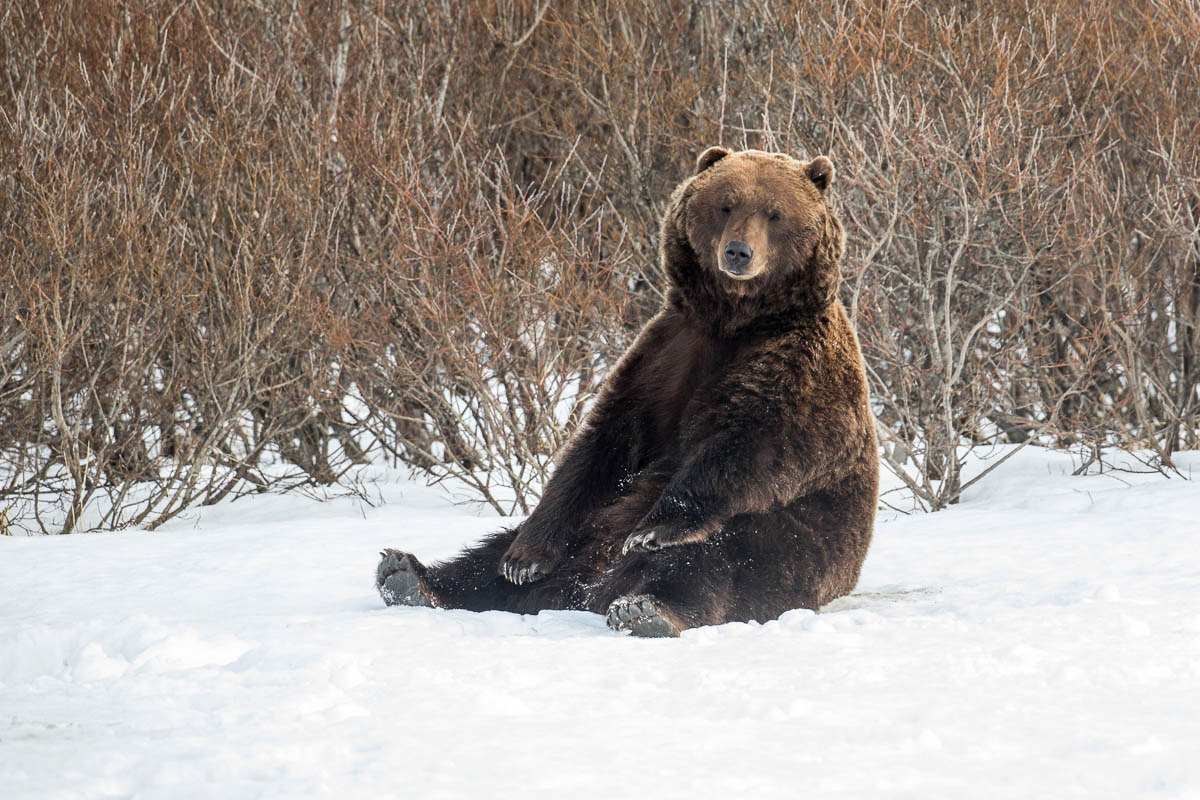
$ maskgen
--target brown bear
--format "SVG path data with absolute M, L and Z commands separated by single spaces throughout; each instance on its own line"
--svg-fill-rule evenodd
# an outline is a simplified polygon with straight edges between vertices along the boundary
M 878 492 L 878 456 L 860 348 L 837 294 L 844 232 L 825 197 L 835 175 L 832 163 L 824 155 L 805 163 L 782 154 L 711 147 L 698 157 L 694 174 L 674 191 L 661 229 L 660 259 L 671 284 L 663 306 L 612 370 L 587 418 L 568 444 L 536 510 L 518 527 L 491 535 L 448 562 L 426 567 L 410 554 L 387 549 L 377 570 L 377 586 L 386 603 L 480 610 L 580 609 L 603 613 L 614 630 L 646 636 L 673 636 L 694 626 L 774 618 L 792 608 L 816 608 L 853 590 L 871 538 Z

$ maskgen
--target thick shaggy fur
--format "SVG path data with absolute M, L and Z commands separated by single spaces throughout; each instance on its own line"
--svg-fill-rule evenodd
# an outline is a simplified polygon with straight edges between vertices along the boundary
M 781 154 L 711 148 L 698 158 L 696 173 L 675 190 L 662 226 L 661 259 L 671 284 L 665 304 L 615 367 L 586 421 L 572 439 L 535 512 L 518 528 L 496 533 L 451 561 L 431 567 L 407 561 L 419 573 L 420 590 L 435 606 L 479 610 L 585 609 L 605 614 L 616 628 L 631 629 L 624 619 L 648 606 L 663 618 L 646 630 L 679 629 L 736 620 L 768 620 L 791 608 L 815 608 L 853 590 L 869 544 L 877 501 L 878 459 L 859 346 L 837 295 L 843 229 L 825 201 L 834 168 L 826 157 L 803 163 Z M 725 254 L 731 244 L 754 254 L 744 267 Z

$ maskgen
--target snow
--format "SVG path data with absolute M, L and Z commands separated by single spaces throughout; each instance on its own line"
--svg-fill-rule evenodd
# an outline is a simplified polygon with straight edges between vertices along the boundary
M 1200 482 L 1128 471 L 1075 477 L 1071 456 L 1029 447 L 971 488 L 961 504 L 938 514 L 882 515 L 858 590 L 817 614 L 797 610 L 765 624 L 734 624 L 690 631 L 678 640 L 637 640 L 610 633 L 598 616 L 569 611 L 528 616 L 383 607 L 371 584 L 379 548 L 403 546 L 427 560 L 442 557 L 502 522 L 447 502 L 439 491 L 384 474 L 377 487 L 388 503 L 370 508 L 347 498 L 324 503 L 298 496 L 257 497 L 211 508 L 156 531 L 0 539 L 0 791 L 3 798 L 471 798 L 478 797 L 661 798 L 1200 797 Z M 1179 456 L 1180 471 L 1200 473 L 1200 452 Z

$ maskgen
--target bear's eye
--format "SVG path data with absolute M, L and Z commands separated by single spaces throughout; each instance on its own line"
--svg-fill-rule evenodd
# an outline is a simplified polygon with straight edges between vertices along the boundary
M 768 220 L 772 222 L 777 222 L 780 218 L 779 212 L 771 212 L 769 215 Z
M 732 210 L 732 206 L 729 204 L 723 204 L 720 209 L 723 214 L 727 215 L 731 214 Z

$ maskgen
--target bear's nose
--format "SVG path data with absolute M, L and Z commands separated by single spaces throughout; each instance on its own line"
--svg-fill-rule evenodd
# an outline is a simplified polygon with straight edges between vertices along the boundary
M 740 241 L 731 241 L 726 246 L 724 250 L 724 259 L 726 265 L 730 272 L 740 273 L 745 266 L 753 259 L 753 252 L 751 248 L 747 243 Z

